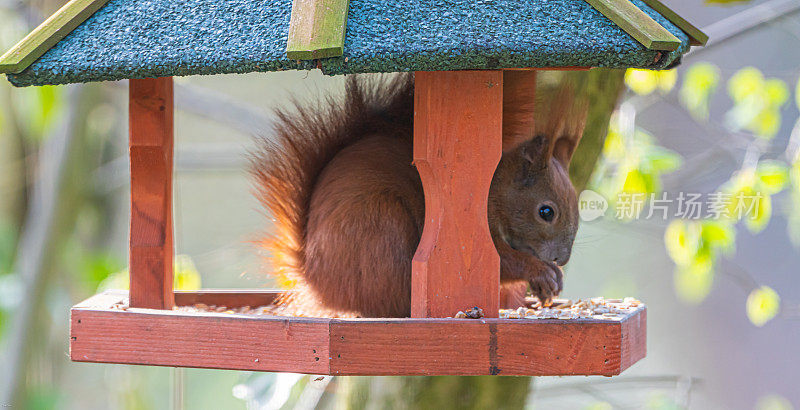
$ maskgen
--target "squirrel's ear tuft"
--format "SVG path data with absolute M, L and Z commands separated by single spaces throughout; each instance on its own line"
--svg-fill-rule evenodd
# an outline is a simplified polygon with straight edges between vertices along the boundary
M 536 89 L 536 71 L 520 70 L 508 70 L 503 72 L 503 91 L 502 148 L 503 152 L 509 152 L 528 141 L 535 135 L 534 122 L 536 103 L 535 99 Z
M 520 145 L 519 145 L 521 157 L 533 165 L 539 165 L 543 168 L 549 164 L 549 158 L 550 154 L 549 147 L 549 142 L 547 138 L 540 135 Z
M 570 84 L 563 84 L 553 95 L 554 97 L 548 105 L 550 110 L 539 110 L 540 115 L 547 115 L 546 119 L 539 120 L 536 124 L 541 124 L 542 128 L 537 130 L 538 134 L 547 135 L 549 139 L 549 153 L 565 167 L 569 165 L 571 158 L 581 139 L 585 125 L 588 108 L 588 101 L 584 98 L 576 99 L 576 92 Z

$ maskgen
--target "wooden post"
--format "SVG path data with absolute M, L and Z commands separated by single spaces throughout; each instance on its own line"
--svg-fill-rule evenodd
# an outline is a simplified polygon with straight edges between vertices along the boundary
M 482 71 L 416 72 L 415 77 L 414 162 L 420 174 L 425 194 L 425 224 L 420 244 L 413 259 L 412 268 L 412 317 L 451 317 L 459 311 L 475 306 L 482 308 L 486 317 L 497 317 L 499 304 L 499 256 L 493 244 L 488 227 L 487 212 L 488 193 L 492 177 L 501 156 L 502 142 L 502 108 L 503 102 L 502 71 Z
M 131 185 L 130 259 L 130 306 L 142 308 L 171 309 L 174 304 L 173 283 L 172 175 L 173 169 L 173 83 L 171 77 L 151 79 L 133 79 L 129 81 L 129 134 Z

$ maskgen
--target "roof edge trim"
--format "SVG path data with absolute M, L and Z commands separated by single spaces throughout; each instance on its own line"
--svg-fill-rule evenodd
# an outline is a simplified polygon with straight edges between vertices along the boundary
M 677 49 L 681 46 L 681 41 L 642 10 L 628 0 L 586 0 L 590 5 L 604 15 L 649 50 L 668 51 L 673 51 Z
M 71 0 L 48 18 L 8 51 L 0 57 L 0 74 L 19 73 L 25 69 L 102 7 L 109 0 Z
M 641 0 L 646 4 L 665 18 L 674 24 L 688 35 L 690 39 L 690 45 L 695 46 L 705 46 L 708 40 L 708 35 L 689 22 L 667 6 L 658 0 Z

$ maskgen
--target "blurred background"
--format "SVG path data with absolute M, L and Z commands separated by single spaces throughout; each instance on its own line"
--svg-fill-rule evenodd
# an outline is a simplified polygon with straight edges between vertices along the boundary
M 800 0 L 722 1 L 681 0 L 665 2 L 712 37 L 707 47 L 694 49 L 676 70 L 568 74 L 602 78 L 610 96 L 622 91 L 610 120 L 596 126 L 606 138 L 601 157 L 587 175 L 588 187 L 609 200 L 605 216 L 582 224 L 566 274 L 565 297 L 636 297 L 648 304 L 648 356 L 619 377 L 520 378 L 501 382 L 521 384 L 524 392 L 490 403 L 471 400 L 473 408 L 594 409 L 800 409 L 800 130 Z M 452 383 L 480 390 L 482 379 L 320 378 L 300 375 L 70 363 L 68 356 L 68 308 L 102 289 L 126 287 L 129 184 L 127 156 L 127 86 L 126 82 L 16 89 L 3 76 L 0 87 L 0 406 L 13 402 L 30 409 L 309 408 L 454 407 L 456 402 L 425 397 L 421 383 L 439 383 L 442 393 L 459 391 Z M 259 251 L 249 242 L 270 225 L 252 196 L 246 166 L 252 135 L 269 134 L 273 107 L 285 106 L 292 95 L 307 101 L 342 92 L 343 79 L 314 71 L 176 78 L 176 162 L 175 169 L 176 288 L 260 288 L 273 286 Z M 62 0 L 32 1 L 0 0 L 0 49 L 7 49 L 61 5 Z M 710 199 L 724 196 L 758 198 L 749 216 L 709 218 Z M 647 198 L 640 212 L 621 212 L 632 194 Z M 670 199 L 667 210 L 650 215 L 651 196 Z M 698 194 L 703 208 L 699 216 L 687 211 L 689 194 Z M 562 73 L 549 73 L 539 81 L 558 81 Z

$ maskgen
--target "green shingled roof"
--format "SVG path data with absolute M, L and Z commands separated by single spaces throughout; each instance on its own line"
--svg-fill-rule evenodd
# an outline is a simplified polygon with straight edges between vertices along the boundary
M 347 19 L 343 56 L 307 61 L 290 60 L 286 55 L 287 41 L 292 4 L 291 0 L 137 0 L 109 0 L 100 9 L 67 34 L 59 41 L 20 73 L 7 75 L 10 81 L 19 86 L 69 83 L 153 77 L 320 68 L 327 74 L 528 67 L 632 67 L 660 69 L 676 64 L 696 39 L 696 33 L 687 33 L 641 0 L 630 0 L 633 4 L 679 40 L 673 52 L 648 48 L 585 0 L 458 0 L 436 1 L 351 0 Z M 103 0 L 76 0 L 91 5 L 103 4 Z M 687 24 L 669 16 L 686 30 Z

